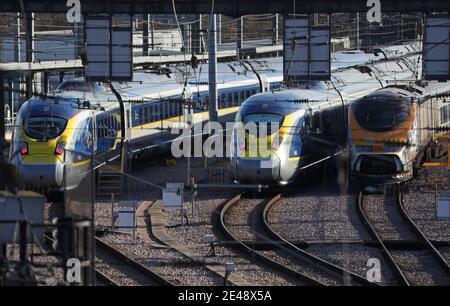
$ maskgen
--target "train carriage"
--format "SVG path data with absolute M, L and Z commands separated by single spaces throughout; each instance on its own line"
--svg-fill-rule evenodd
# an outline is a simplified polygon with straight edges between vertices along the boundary
M 348 148 L 350 152 L 350 173 L 352 178 L 364 185 L 376 186 L 389 183 L 402 182 L 412 178 L 422 163 L 436 155 L 436 150 L 432 147 L 435 137 L 439 135 L 439 130 L 448 127 L 450 123 L 450 108 L 447 104 L 446 98 L 450 92 L 450 84 L 437 82 L 422 82 L 391 86 L 374 92 L 356 101 L 349 109 L 348 132 Z
M 236 183 L 246 182 L 276 184 L 283 186 L 292 183 L 301 174 L 305 174 L 308 168 L 325 160 L 346 147 L 347 125 L 347 109 L 350 104 L 367 94 L 395 82 L 416 79 L 420 60 L 417 55 L 411 55 L 403 58 L 349 68 L 334 72 L 330 81 L 296 84 L 296 89 L 284 88 L 278 92 L 262 93 L 254 95 L 243 104 L 236 116 L 236 122 L 240 128 L 235 128 L 233 132 L 233 141 L 231 155 L 231 173 Z M 244 127 L 249 121 L 258 125 L 278 123 L 279 129 L 274 129 L 268 134 L 251 133 Z

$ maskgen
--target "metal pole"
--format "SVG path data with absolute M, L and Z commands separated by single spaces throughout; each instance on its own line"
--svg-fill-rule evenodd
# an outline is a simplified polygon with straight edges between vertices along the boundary
M 96 184 L 95 179 L 96 178 L 95 171 L 95 164 L 96 151 L 95 153 L 96 148 L 93 146 L 92 150 L 91 159 L 91 205 L 90 240 L 90 250 L 91 256 L 89 261 L 91 270 L 90 273 L 90 283 L 92 286 L 96 286 L 95 269 L 95 256 L 96 252 L 95 243 L 95 212 L 96 192 L 95 188 Z
M 27 242 L 28 244 L 27 237 L 28 225 L 26 221 L 25 220 L 21 220 L 20 222 L 19 220 L 19 230 L 20 248 L 20 252 L 19 250 L 20 255 L 19 257 L 21 262 L 25 262 L 27 259 Z
M 44 94 L 46 95 L 48 94 L 49 86 L 49 74 L 48 72 L 44 72 Z
M 193 48 L 192 53 L 202 54 L 203 53 L 202 42 L 202 31 L 201 33 L 202 27 L 202 16 L 200 13 L 198 16 L 198 22 L 193 23 L 191 27 L 192 47 Z
M 82 20 L 78 23 L 74 23 L 73 26 L 73 32 L 75 43 L 75 57 L 78 58 L 79 58 L 82 50 L 83 38 L 83 22 Z
M 26 62 L 33 62 L 34 58 L 33 59 L 34 41 L 33 43 L 34 35 L 34 13 L 27 13 L 26 12 L 24 21 L 25 27 L 26 53 Z M 32 75 L 27 76 L 26 81 L 26 98 L 28 99 L 32 96 L 33 90 L 33 73 L 30 74 Z
M 151 45 L 151 50 L 154 50 L 155 47 L 154 42 L 154 20 L 153 15 L 150 15 L 150 23 Z
M 278 35 L 279 29 L 279 23 L 278 14 L 275 14 L 275 15 L 272 21 L 272 27 L 273 31 L 272 34 L 272 45 L 276 45 L 278 41 L 279 37 Z
M 216 15 L 214 14 L 209 16 L 210 20 L 209 21 L 208 53 L 209 69 L 209 99 L 208 103 L 209 109 L 209 118 L 210 122 L 217 122 L 217 109 L 218 111 L 217 102 L 217 83 L 216 79 L 217 61 L 217 57 L 216 53 L 217 49 L 216 41 L 217 43 L 216 32 Z
M 359 26 L 360 22 L 360 16 L 358 11 L 356 14 L 356 48 L 359 49 L 360 47 L 360 42 L 359 44 L 360 36 L 360 30 Z
M 0 244 L 0 259 L 2 256 L 5 260 L 7 257 L 7 244 Z
M 133 234 L 132 232 L 133 237 L 133 241 L 135 241 L 136 237 L 136 217 L 137 219 L 136 212 L 136 201 L 133 201 Z
M 149 14 L 145 15 L 147 16 L 143 15 L 143 22 L 144 20 L 147 21 L 143 23 L 143 56 L 148 56 L 149 54 L 149 34 L 150 20 L 150 16 Z
M 14 41 L 14 61 L 17 62 L 21 62 L 21 50 L 20 29 L 20 25 L 21 21 L 20 16 L 21 18 L 20 13 L 17 13 L 16 16 L 15 24 Z M 20 77 L 17 77 L 19 78 L 13 80 L 13 97 L 11 101 L 11 114 L 14 114 L 16 107 L 15 108 L 16 101 L 15 97 L 18 96 L 19 98 L 19 102 L 17 103 L 18 107 L 20 102 Z M 16 95 L 15 93 L 17 90 L 18 94 Z
M 6 112 L 5 117 L 13 118 L 14 106 L 14 84 L 12 80 L 8 79 L 8 103 L 10 108 L 10 112 L 8 115 Z
M 0 169 L 4 169 L 5 165 L 4 156 L 5 134 L 5 109 L 4 88 L 4 81 L 3 76 L 0 72 Z M 6 181 L 5 180 L 5 175 L 1 174 L 3 175 L 0 175 L 0 190 L 4 190 L 5 188 Z
M 14 60 L 15 62 L 19 62 L 21 61 L 20 54 L 21 47 L 20 44 L 21 43 L 20 40 L 20 13 L 17 13 L 16 16 L 15 27 L 15 31 L 13 36 L 14 38 Z
M 244 31 L 243 21 L 243 17 L 239 17 L 237 21 L 237 36 L 238 34 L 237 41 L 237 49 L 240 50 L 243 46 L 244 39 L 243 35 Z
M 191 53 L 190 40 L 190 31 L 189 29 L 190 25 L 181 25 L 182 38 L 183 42 L 183 46 L 181 46 L 181 51 L 188 53 Z M 184 51 L 183 49 L 184 46 Z
M 450 187 L 450 136 L 448 139 L 448 186 Z M 448 189 L 450 190 L 450 188 Z
M 114 201 L 115 203 L 114 197 L 114 193 L 111 193 L 111 230 L 115 229 L 114 228 Z
M 217 43 L 219 46 L 222 42 L 222 16 L 221 14 L 217 14 Z

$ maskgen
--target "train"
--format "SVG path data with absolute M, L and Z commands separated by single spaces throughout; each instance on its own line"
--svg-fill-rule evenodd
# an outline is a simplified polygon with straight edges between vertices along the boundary
M 295 84 L 292 88 L 286 87 L 276 91 L 256 94 L 244 102 L 236 115 L 235 121 L 236 126 L 233 130 L 230 158 L 230 171 L 234 183 L 261 183 L 285 186 L 297 181 L 302 181 L 299 177 L 306 174 L 324 161 L 345 150 L 347 141 L 347 112 L 349 105 L 360 98 L 381 88 L 400 82 L 416 80 L 420 74 L 421 60 L 417 53 L 397 59 L 392 59 L 344 69 L 333 73 L 330 81 L 303 82 Z M 254 123 L 258 126 L 276 124 L 280 128 L 271 130 L 266 133 L 259 131 L 253 133 L 245 127 L 250 123 Z
M 401 85 L 389 86 L 362 97 L 350 105 L 348 112 L 348 149 L 350 153 L 349 170 L 352 185 L 356 187 L 373 187 L 404 182 L 414 177 L 422 163 L 435 157 L 439 157 L 444 150 L 435 143 L 436 137 L 445 132 L 450 125 L 450 106 L 448 102 L 450 95 L 450 84 L 446 82 L 432 82 L 420 81 Z
M 67 80 L 58 86 L 55 92 L 44 97 L 35 96 L 22 104 L 18 112 L 12 138 L 10 157 L 16 168 L 18 180 L 22 187 L 42 190 L 71 190 L 77 187 L 92 167 L 97 167 L 98 164 L 120 162 L 122 143 L 122 139 L 126 139 L 126 151 L 132 156 L 124 161 L 150 155 L 168 149 L 167 140 L 174 136 L 168 131 L 173 127 L 184 127 L 186 123 L 187 110 L 181 101 L 191 100 L 195 106 L 190 110 L 194 124 L 205 120 L 208 88 L 205 78 L 207 74 L 207 65 L 203 64 L 196 70 L 185 67 L 166 67 L 156 71 L 135 72 L 132 82 L 112 83 L 113 88 L 102 83 L 88 82 L 81 77 Z M 218 64 L 219 119 L 225 120 L 244 99 L 261 90 L 271 90 L 281 85 L 281 61 L 278 57 L 250 61 L 222 63 Z M 124 103 L 124 122 L 126 134 L 121 134 L 122 119 L 116 91 Z M 95 162 L 92 156 L 95 152 Z
M 188 65 L 161 67 L 156 70 L 147 70 L 134 73 L 133 82 L 114 82 L 109 86 L 79 78 L 69 79 L 59 85 L 56 91 L 46 96 L 35 96 L 22 104 L 18 112 L 13 132 L 10 159 L 16 168 L 18 180 L 22 188 L 37 188 L 47 190 L 74 190 L 88 174 L 92 168 L 96 169 L 102 164 L 118 162 L 124 163 L 134 159 L 145 158 L 169 149 L 174 136 L 169 132 L 170 128 L 186 127 L 187 117 L 191 118 L 193 124 L 199 124 L 208 119 L 208 64 L 201 64 L 195 69 Z M 218 105 L 219 120 L 232 122 L 241 104 L 247 99 L 260 92 L 274 91 L 282 86 L 282 59 L 278 57 L 219 63 L 217 71 Z M 369 51 L 344 51 L 333 54 L 334 61 L 332 69 L 336 70 L 351 66 L 380 61 L 418 51 L 417 47 L 401 45 Z M 117 93 L 124 102 L 124 113 L 121 114 Z M 182 101 L 190 101 L 193 107 L 187 109 Z M 122 153 L 125 145 L 127 156 Z M 122 134 L 122 122 L 125 127 Z M 341 82 L 337 75 L 336 82 Z

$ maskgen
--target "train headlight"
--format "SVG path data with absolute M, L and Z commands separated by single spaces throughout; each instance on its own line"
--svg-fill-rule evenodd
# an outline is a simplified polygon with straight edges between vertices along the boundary
M 283 138 L 281 137 L 276 137 L 273 139 L 272 146 L 272 150 L 274 151 L 278 150 L 282 142 Z
M 59 142 L 58 142 L 55 148 L 54 154 L 58 155 L 62 155 L 63 154 L 66 143 L 67 142 L 61 141 Z
M 27 155 L 29 151 L 28 148 L 28 144 L 25 142 L 21 142 L 19 147 L 20 149 L 21 156 L 22 155 Z

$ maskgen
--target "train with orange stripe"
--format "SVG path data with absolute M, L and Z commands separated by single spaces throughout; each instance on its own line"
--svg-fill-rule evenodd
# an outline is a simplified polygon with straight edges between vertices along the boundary
M 450 125 L 450 104 L 448 103 L 450 95 L 450 83 L 417 81 L 413 83 L 385 87 L 362 97 L 350 105 L 348 112 L 348 149 L 350 153 L 350 162 L 349 167 L 351 180 L 361 186 L 378 186 L 386 184 L 406 181 L 414 177 L 422 163 L 440 155 L 442 148 L 437 147 L 435 140 L 438 135 Z
M 272 185 L 285 186 L 297 181 L 310 179 L 310 173 L 336 156 L 345 151 L 347 142 L 347 115 L 348 107 L 361 98 L 391 84 L 400 83 L 417 78 L 417 69 L 420 65 L 420 56 L 414 53 L 400 58 L 381 61 L 333 71 L 330 81 L 303 81 L 274 91 L 256 94 L 245 101 L 237 113 L 233 130 L 230 156 L 230 172 L 235 183 L 262 183 Z

